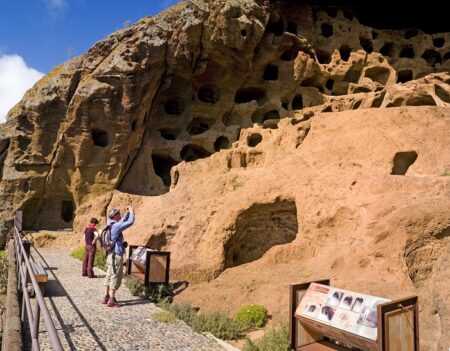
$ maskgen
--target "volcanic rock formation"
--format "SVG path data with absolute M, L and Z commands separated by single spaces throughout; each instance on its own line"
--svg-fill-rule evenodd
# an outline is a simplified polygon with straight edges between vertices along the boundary
M 189 0 L 179 4 L 157 16 L 145 18 L 97 43 L 85 54 L 59 66 L 27 92 L 23 100 L 10 111 L 7 123 L 0 125 L 0 188 L 2 232 L 6 233 L 13 211 L 23 209 L 25 229 L 81 228 L 88 217 L 104 215 L 107 208 L 132 203 L 137 211 L 137 224 L 127 232 L 127 241 L 172 251 L 172 277 L 193 283 L 178 299 L 188 299 L 205 308 L 220 308 L 232 312 L 241 304 L 255 301 L 266 305 L 276 320 L 287 314 L 287 284 L 329 276 L 340 287 L 393 298 L 417 292 L 421 299 L 421 341 L 424 348 L 437 350 L 447 345 L 443 331 L 450 327 L 447 260 L 450 253 L 450 147 L 450 34 L 423 27 L 386 29 L 376 23 L 358 22 L 358 7 L 324 7 L 291 1 L 231 0 Z

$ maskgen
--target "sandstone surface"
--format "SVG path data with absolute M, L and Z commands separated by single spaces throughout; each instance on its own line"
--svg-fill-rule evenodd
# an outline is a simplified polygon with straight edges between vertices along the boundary
M 424 349 L 439 350 L 449 345 L 445 331 L 450 329 L 448 258 L 450 254 L 450 32 L 432 32 L 417 28 L 385 29 L 361 23 L 351 8 L 329 7 L 278 1 L 186 0 L 155 17 L 147 17 L 99 42 L 85 54 L 59 66 L 27 92 L 23 100 L 10 111 L 7 123 L 0 125 L 0 216 L 4 239 L 14 210 L 24 209 L 24 226 L 29 229 L 73 229 L 79 233 L 90 216 L 104 217 L 107 208 L 134 205 L 138 220 L 125 236 L 129 242 L 172 251 L 172 279 L 189 281 L 190 287 L 176 298 L 191 301 L 202 308 L 234 311 L 244 303 L 264 303 L 276 321 L 287 317 L 287 284 L 329 277 L 336 286 L 392 298 L 415 292 L 421 297 L 421 342 Z

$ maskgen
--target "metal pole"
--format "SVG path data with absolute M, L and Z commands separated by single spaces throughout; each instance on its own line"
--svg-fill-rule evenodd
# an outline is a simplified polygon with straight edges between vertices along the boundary
M 37 302 L 36 307 L 34 319 L 33 330 L 33 334 L 36 338 L 37 341 L 39 331 L 40 317 L 40 307 L 38 303 Z
M 20 239 L 19 231 L 17 227 L 15 227 L 15 233 L 14 233 L 17 245 L 25 264 L 22 271 L 22 269 L 20 269 L 22 277 L 22 287 L 25 299 L 25 302 L 30 330 L 32 334 L 32 342 L 33 350 L 39 350 L 39 346 L 37 338 L 39 334 L 34 330 L 35 323 L 39 324 L 33 317 L 31 307 L 29 296 L 28 297 L 26 286 L 26 280 L 23 276 L 25 272 L 29 273 L 30 279 L 35 292 L 36 303 L 39 305 L 39 308 L 42 312 L 47 331 L 54 351 L 62 351 L 63 349 L 54 324 L 46 305 L 41 291 L 34 275 L 27 255 L 23 254 L 25 250 L 22 242 Z

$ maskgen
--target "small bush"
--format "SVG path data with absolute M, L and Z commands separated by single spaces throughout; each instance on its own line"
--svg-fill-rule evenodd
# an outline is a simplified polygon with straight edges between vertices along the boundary
M 264 306 L 255 304 L 256 305 L 247 305 L 240 308 L 237 314 L 236 320 L 241 323 L 243 328 L 247 329 L 253 327 L 260 327 L 264 326 L 268 319 L 268 314 L 267 310 Z
M 73 250 L 70 254 L 73 257 L 79 260 L 83 260 L 85 250 L 84 246 L 81 246 Z
M 154 303 L 159 303 L 163 301 L 170 303 L 173 301 L 173 295 L 174 297 L 173 289 L 170 285 L 166 286 L 163 284 L 153 284 L 147 287 L 143 285 L 139 279 L 130 275 L 125 278 L 125 284 L 129 289 L 132 295 L 140 297 L 140 298 L 149 300 Z
M 162 303 L 157 305 L 160 307 L 167 310 L 175 315 L 176 318 L 181 320 L 185 322 L 187 325 L 192 326 L 193 322 L 194 319 L 198 311 L 198 309 L 193 308 L 190 304 L 186 303 L 174 304 L 169 304 L 166 300 Z
M 138 278 L 132 276 L 129 276 L 125 277 L 125 285 L 130 291 L 133 296 L 137 296 L 143 298 L 144 298 L 145 294 L 144 287 Z
M 97 248 L 96 253 L 94 260 L 94 266 L 99 268 L 104 271 L 108 270 L 107 269 L 107 265 L 106 260 L 107 259 L 106 254 L 102 251 L 104 250 L 98 250 Z
M 441 175 L 441 176 L 446 177 L 446 176 L 450 176 L 450 172 L 447 170 L 445 170 Z
M 173 300 L 174 295 L 173 288 L 171 285 L 159 284 L 154 284 L 149 287 L 145 289 L 145 298 L 149 300 L 154 303 L 158 303 L 164 301 L 171 303 Z
M 254 342 L 247 339 L 246 343 L 243 348 L 243 351 L 291 351 L 289 343 L 289 328 L 287 323 L 284 323 L 273 328 L 268 330 L 263 337 Z
M 8 281 L 8 260 L 6 251 L 2 250 L 0 250 L 0 295 L 5 294 L 6 294 L 7 285 Z
M 106 271 L 106 257 L 105 253 L 101 250 L 97 249 L 96 252 L 94 260 L 94 266 Z M 85 250 L 85 246 L 80 246 L 73 250 L 70 254 L 73 257 L 77 259 L 82 261 L 84 257 Z
M 247 338 L 244 345 L 242 350 L 245 351 L 260 351 L 260 350 L 256 344 L 249 339 Z
M 178 319 L 182 320 L 194 330 L 198 332 L 209 332 L 219 338 L 227 340 L 231 339 L 235 339 L 239 336 L 241 329 L 240 323 L 228 317 L 225 313 L 219 312 L 198 312 L 198 310 L 187 303 L 175 304 L 170 304 L 166 301 L 165 301 L 157 305 L 160 307 L 170 312 Z
M 201 312 L 196 314 L 191 327 L 192 327 L 194 331 L 201 332 L 209 332 L 218 338 L 222 339 L 227 340 L 235 339 L 239 337 L 241 329 L 240 323 L 235 320 L 229 318 L 225 313 L 221 312 Z
M 164 323 L 175 324 L 178 322 L 177 318 L 170 312 L 165 310 L 161 310 L 152 314 L 153 317 L 157 320 Z

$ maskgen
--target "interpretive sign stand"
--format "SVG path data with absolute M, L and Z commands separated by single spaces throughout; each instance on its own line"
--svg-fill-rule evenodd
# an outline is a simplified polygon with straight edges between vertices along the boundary
M 145 285 L 162 283 L 167 285 L 169 282 L 170 260 L 170 252 L 159 251 L 153 250 L 147 247 L 143 246 L 130 245 L 127 266 L 127 272 L 128 274 L 136 277 Z
M 418 326 L 418 298 L 415 296 L 393 301 L 383 298 L 362 294 L 329 286 L 329 280 L 320 281 L 294 285 L 290 285 L 290 339 L 291 347 L 297 351 L 307 351 L 348 350 L 352 348 L 357 348 L 364 351 L 419 351 Z

